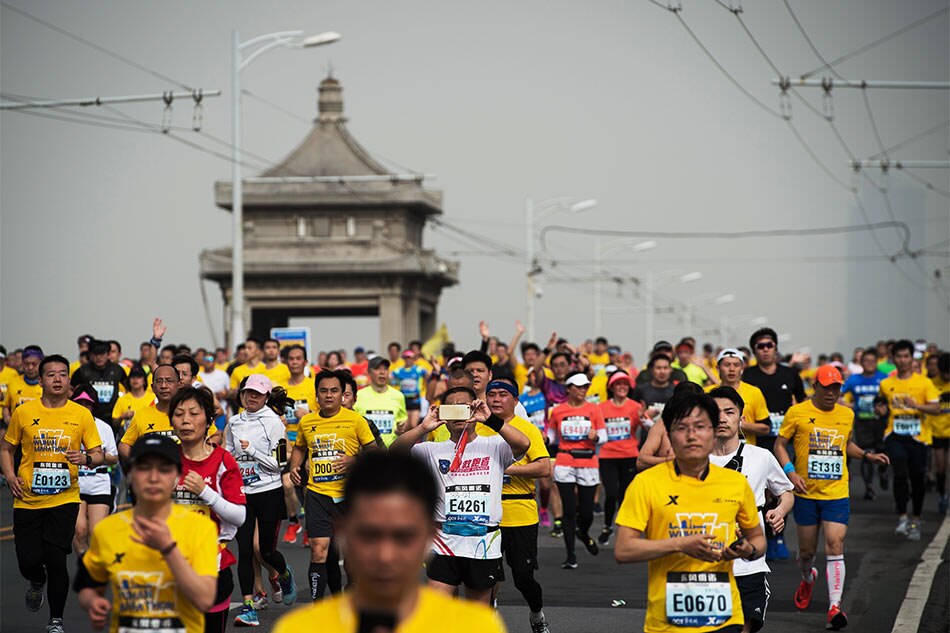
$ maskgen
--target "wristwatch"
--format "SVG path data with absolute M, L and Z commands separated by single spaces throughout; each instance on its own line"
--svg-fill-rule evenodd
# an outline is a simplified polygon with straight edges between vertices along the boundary
M 87 453 L 85 456 L 85 461 L 86 467 L 91 468 L 92 466 L 92 460 L 91 455 Z

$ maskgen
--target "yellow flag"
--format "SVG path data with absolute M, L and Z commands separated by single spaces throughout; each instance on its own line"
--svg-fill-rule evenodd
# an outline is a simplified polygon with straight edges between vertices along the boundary
M 442 323 L 435 333 L 423 344 L 421 349 L 422 357 L 427 359 L 433 356 L 439 356 L 444 345 L 450 341 L 449 333 L 446 325 Z

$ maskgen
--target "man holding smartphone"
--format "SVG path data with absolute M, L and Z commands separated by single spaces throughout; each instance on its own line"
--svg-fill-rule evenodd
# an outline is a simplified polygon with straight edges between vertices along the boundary
M 474 390 L 466 387 L 455 387 L 445 391 L 440 407 L 432 407 L 420 424 L 399 436 L 392 445 L 393 449 L 409 450 L 428 464 L 438 483 L 439 496 L 436 511 L 437 530 L 433 540 L 431 557 L 426 568 L 430 587 L 452 595 L 461 584 L 465 587 L 465 596 L 471 600 L 489 603 L 493 586 L 503 577 L 500 523 L 502 518 L 502 491 L 504 472 L 529 450 L 530 441 L 523 433 L 491 412 L 485 402 L 476 399 Z M 440 442 L 418 442 L 443 424 L 449 429 L 450 439 Z M 483 424 L 494 431 L 496 435 L 484 436 L 476 434 L 476 424 Z
M 436 480 L 427 464 L 407 453 L 371 451 L 357 457 L 343 490 L 349 504 L 343 507 L 338 525 L 339 535 L 347 541 L 346 562 L 359 580 L 346 592 L 289 613 L 277 622 L 274 633 L 294 633 L 318 630 L 322 633 L 418 633 L 436 631 L 443 633 L 505 633 L 499 616 L 486 606 L 452 598 L 430 588 L 418 586 L 418 574 L 436 534 L 434 518 L 439 497 Z

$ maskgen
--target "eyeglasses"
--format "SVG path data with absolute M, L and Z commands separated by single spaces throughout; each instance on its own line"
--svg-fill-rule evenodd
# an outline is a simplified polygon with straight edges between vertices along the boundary
M 698 424 L 694 426 L 683 424 L 678 424 L 671 427 L 671 432 L 681 434 L 689 434 L 690 432 L 697 433 L 706 433 L 712 431 L 715 427 L 711 424 Z
M 770 341 L 766 341 L 755 344 L 755 348 L 760 350 L 769 349 L 776 347 L 774 343 Z

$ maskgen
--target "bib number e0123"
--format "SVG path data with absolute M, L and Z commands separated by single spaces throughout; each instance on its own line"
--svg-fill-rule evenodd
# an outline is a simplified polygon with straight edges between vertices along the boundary
M 71 484 L 71 479 L 69 469 L 67 464 L 59 462 L 39 462 L 34 464 L 31 482 L 31 490 L 33 494 L 42 495 L 58 494 L 70 488 Z
M 669 572 L 667 576 L 666 591 L 666 612 L 668 622 L 676 626 L 687 627 L 721 626 L 732 617 L 732 593 L 728 572 Z
M 834 450 L 818 450 L 809 452 L 807 464 L 807 475 L 809 479 L 830 480 L 840 480 L 843 475 L 844 460 L 842 452 L 836 449 Z

